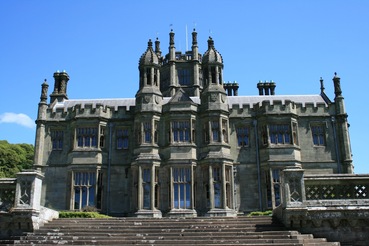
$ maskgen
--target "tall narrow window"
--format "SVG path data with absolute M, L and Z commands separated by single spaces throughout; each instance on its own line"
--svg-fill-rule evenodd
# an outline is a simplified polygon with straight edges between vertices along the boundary
M 180 85 L 190 85 L 190 70 L 188 69 L 178 69 L 178 80 Z
M 142 123 L 144 124 L 144 129 L 145 143 L 151 143 L 152 135 L 152 126 L 151 122 L 146 122 Z
M 141 144 L 142 142 L 142 133 L 141 126 L 140 124 L 136 124 L 135 127 L 135 135 L 137 144 Z
M 52 130 L 51 133 L 52 149 L 55 150 L 62 150 L 63 146 L 63 131 L 59 130 Z
M 265 180 L 264 180 L 266 188 L 266 196 L 267 208 L 272 208 L 272 188 L 271 181 L 272 183 L 270 176 L 270 170 L 265 170 L 264 172 L 264 176 Z
M 189 142 L 190 140 L 190 122 L 188 121 L 173 121 L 172 124 L 173 142 Z
M 151 72 L 151 68 L 147 68 L 146 71 L 147 85 L 151 85 L 152 83 Z
M 226 166 L 225 171 L 226 192 L 226 205 L 228 208 L 232 208 L 233 207 L 232 204 L 232 170 L 233 170 L 231 166 Z
M 158 86 L 158 70 L 156 69 L 154 69 L 154 85 L 157 86 Z
M 212 83 L 215 84 L 217 83 L 216 72 L 216 68 L 215 67 L 211 67 L 211 75 Z
M 96 180 L 96 173 L 94 172 L 75 172 L 73 177 L 74 197 L 74 209 L 79 210 L 83 209 L 87 206 L 95 206 L 95 202 Z
M 280 195 L 280 170 L 278 169 L 273 169 L 272 172 L 272 177 L 274 196 L 274 203 L 275 207 L 280 205 L 281 200 Z
M 174 208 L 181 209 L 187 209 L 191 208 L 191 193 L 192 195 L 191 188 L 191 168 L 174 168 L 172 169 L 173 181 L 173 204 Z
M 214 199 L 214 207 L 217 208 L 221 208 L 222 204 L 222 189 L 221 168 L 219 167 L 213 167 L 213 181 Z
M 146 209 L 150 209 L 151 205 L 150 207 L 151 199 L 150 200 L 151 192 L 151 170 L 148 168 L 143 168 L 142 171 L 142 176 L 143 200 L 143 208 Z
M 77 146 L 80 147 L 97 147 L 97 128 L 77 128 Z
M 240 147 L 244 147 L 249 146 L 249 128 L 247 127 L 237 127 L 236 131 L 238 143 L 239 148 Z
M 296 145 L 300 144 L 298 143 L 297 124 L 298 123 L 294 122 L 292 124 L 292 131 L 293 143 Z
M 129 143 L 129 133 L 128 129 L 118 129 L 116 132 L 117 149 L 128 149 Z
M 291 144 L 291 130 L 289 125 L 285 124 L 276 124 L 274 125 L 270 125 L 269 128 L 270 142 L 273 144 Z
M 222 122 L 222 134 L 223 142 L 228 143 L 228 127 L 227 120 L 223 119 Z
M 159 169 L 155 167 L 155 180 L 154 178 L 155 186 L 155 200 L 154 204 L 155 208 L 158 208 L 159 207 L 160 195 L 159 178 Z
M 158 121 L 154 121 L 154 143 L 158 143 L 159 139 L 158 128 Z
M 105 126 L 101 126 L 100 129 L 100 136 L 99 141 L 100 139 L 99 144 L 100 148 L 101 148 L 105 147 Z
M 219 122 L 217 121 L 211 121 L 211 125 L 212 137 L 212 141 L 214 142 L 218 142 L 220 141 L 220 137 L 219 134 L 220 136 Z
M 313 139 L 313 144 L 316 146 L 324 146 L 325 144 L 325 133 L 323 125 L 313 125 L 315 126 L 311 126 L 312 135 Z
M 191 133 L 192 131 L 191 139 L 193 143 L 196 142 L 196 121 L 194 120 L 192 120 L 192 129 Z
M 261 130 L 262 136 L 262 141 L 263 145 L 268 145 L 268 135 L 267 126 L 265 125 L 263 125 Z
M 265 173 L 266 190 L 267 200 L 267 207 L 270 208 L 275 208 L 275 207 L 280 205 L 281 199 L 280 175 L 280 170 L 278 169 L 274 169 L 270 170 L 266 170 Z
M 204 143 L 209 143 L 209 123 L 207 122 L 205 122 L 203 128 Z

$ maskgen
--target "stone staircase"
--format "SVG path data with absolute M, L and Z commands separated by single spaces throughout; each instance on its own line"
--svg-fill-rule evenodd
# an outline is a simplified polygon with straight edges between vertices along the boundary
M 296 231 L 289 231 L 271 217 L 250 217 L 243 216 L 235 218 L 217 217 L 210 218 L 206 217 L 188 218 L 162 218 L 158 219 L 150 218 L 133 218 L 131 217 L 103 219 L 58 219 L 46 224 L 41 228 L 33 233 L 28 233 L 21 237 L 10 240 L 1 240 L 0 244 L 7 245 L 51 245 L 55 244 L 72 245 L 176 245 L 190 246 L 197 245 L 207 246 L 208 245 L 256 245 L 261 246 L 265 245 L 283 246 L 298 245 L 313 246 L 340 245 L 339 243 L 329 242 L 321 238 L 314 238 L 311 234 L 303 235 Z

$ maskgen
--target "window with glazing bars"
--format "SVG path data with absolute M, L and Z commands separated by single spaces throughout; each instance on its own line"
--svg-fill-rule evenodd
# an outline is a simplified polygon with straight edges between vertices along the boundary
M 129 143 L 129 133 L 128 129 L 118 129 L 116 132 L 117 149 L 128 149 Z
M 269 129 L 270 141 L 272 144 L 291 144 L 291 130 L 290 125 L 286 124 L 276 124 L 274 125 L 269 125 Z
M 173 142 L 189 142 L 190 140 L 190 122 L 188 121 L 173 121 L 172 124 Z
M 78 147 L 97 147 L 97 137 L 98 133 L 97 128 L 77 128 L 77 143 Z
M 172 169 L 173 181 L 173 204 L 174 208 L 188 209 L 191 208 L 191 168 L 174 168 Z
M 220 135 L 219 122 L 217 121 L 211 121 L 211 125 L 212 137 L 212 141 L 215 142 L 219 142 L 220 140 Z
M 144 137 L 145 143 L 151 143 L 152 135 L 152 126 L 151 122 L 145 122 L 143 123 L 144 127 Z
M 96 180 L 96 173 L 94 172 L 74 172 L 73 176 L 74 198 L 74 209 L 79 210 L 83 209 L 87 206 L 95 206 L 95 202 Z
M 52 148 L 54 150 L 62 150 L 63 146 L 63 135 L 64 135 L 63 131 L 59 130 L 52 130 L 51 132 Z
M 243 147 L 249 146 L 249 128 L 244 126 L 242 127 L 238 127 L 236 130 L 237 138 L 238 142 L 238 146 Z
M 325 144 L 325 133 L 323 125 L 313 125 L 312 127 L 311 125 L 311 129 L 313 140 L 313 144 L 316 146 L 324 146 Z

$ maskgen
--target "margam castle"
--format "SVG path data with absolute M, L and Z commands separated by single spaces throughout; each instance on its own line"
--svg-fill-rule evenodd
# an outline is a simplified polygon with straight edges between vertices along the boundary
M 38 110 L 35 149 L 35 168 L 44 174 L 41 198 L 41 205 L 58 210 L 82 210 L 91 206 L 112 215 L 147 217 L 175 216 L 180 217 L 209 216 L 235 216 L 239 213 L 276 208 L 281 201 L 280 172 L 287 167 L 303 168 L 306 175 L 323 174 L 353 173 L 347 117 L 340 85 L 340 78 L 335 74 L 333 78 L 335 98 L 331 100 L 325 95 L 323 80 L 320 80 L 320 93 L 313 95 L 276 95 L 276 84 L 272 82 L 257 82 L 254 96 L 238 96 L 238 83 L 224 83 L 223 76 L 223 58 L 215 47 L 213 39 L 209 37 L 207 49 L 203 55 L 199 53 L 196 30 L 192 34 L 192 49 L 183 53 L 175 50 L 175 35 L 172 30 L 169 34 L 169 54 L 163 54 L 158 39 L 153 43 L 150 39 L 146 50 L 139 59 L 138 90 L 134 98 L 101 99 L 81 100 L 68 98 L 67 91 L 69 76 L 66 72 L 54 72 L 54 88 L 48 97 L 48 83 L 43 83 Z

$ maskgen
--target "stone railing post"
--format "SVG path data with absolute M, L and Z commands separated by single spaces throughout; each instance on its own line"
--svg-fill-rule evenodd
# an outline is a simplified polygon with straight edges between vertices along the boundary
M 281 176 L 281 190 L 282 194 L 281 199 L 281 205 L 274 209 L 273 213 L 286 227 L 291 228 L 302 228 L 306 223 L 305 219 L 307 211 L 306 202 L 306 198 L 304 180 L 304 170 L 300 168 L 296 167 L 288 167 L 282 171 Z
M 40 228 L 44 223 L 58 217 L 58 212 L 45 208 L 41 206 L 41 200 L 42 180 L 44 176 L 40 172 L 33 170 L 26 170 L 17 174 L 17 181 L 16 186 L 14 206 L 11 212 L 12 218 L 12 222 L 9 226 L 7 234 L 9 235 L 16 236 L 21 235 L 25 232 L 31 232 L 35 230 Z
M 40 213 L 41 188 L 42 190 L 42 180 L 44 177 L 40 172 L 32 170 L 27 170 L 17 174 L 17 182 L 16 187 L 15 202 L 13 212 L 17 212 L 18 211 L 23 212 Z
M 306 200 L 305 188 L 304 181 L 304 170 L 300 168 L 292 167 L 288 167 L 282 171 L 282 207 L 284 208 L 301 207 Z

